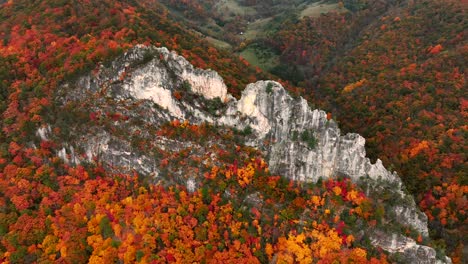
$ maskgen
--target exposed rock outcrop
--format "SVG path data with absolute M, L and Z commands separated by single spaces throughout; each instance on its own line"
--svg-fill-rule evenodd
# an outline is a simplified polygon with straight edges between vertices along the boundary
M 356 181 L 365 176 L 375 181 L 380 180 L 392 183 L 394 187 L 393 192 L 398 199 L 409 201 L 404 205 L 395 207 L 397 221 L 412 227 L 426 237 L 428 236 L 427 223 L 427 217 L 417 209 L 413 199 L 402 190 L 402 182 L 396 173 L 386 170 L 379 159 L 374 165 L 366 156 L 365 147 L 365 139 L 360 135 L 351 133 L 342 136 L 337 124 L 332 120 L 328 120 L 324 111 L 310 109 L 307 102 L 302 98 L 293 99 L 279 83 L 268 81 L 261 81 L 247 86 L 238 102 L 233 101 L 228 109 L 227 114 L 220 119 L 221 123 L 232 126 L 251 126 L 256 132 L 256 136 L 248 143 L 267 152 L 269 166 L 272 171 L 290 178 L 302 181 L 316 181 L 320 178 L 327 178 L 339 175 L 346 175 Z M 269 144 L 263 144 L 266 140 Z
M 434 264 L 451 263 L 451 258 L 446 257 L 442 260 L 436 259 L 436 252 L 434 249 L 427 246 L 419 245 L 412 239 L 401 235 L 384 233 L 377 230 L 371 238 L 371 240 L 373 245 L 378 246 L 387 251 L 394 254 L 398 254 L 400 260 L 405 263 L 430 264 Z
M 398 176 L 394 173 L 387 171 L 379 160 L 373 165 L 366 156 L 365 149 L 365 139 L 357 134 L 349 134 L 342 136 L 336 123 L 332 120 L 328 120 L 324 111 L 311 109 L 305 99 L 301 98 L 293 99 L 279 83 L 268 81 L 261 81 L 253 84 L 249 84 L 243 92 L 240 100 L 231 104 L 227 115 L 219 119 L 221 123 L 232 126 L 251 126 L 256 132 L 258 136 L 250 143 L 257 147 L 265 149 L 269 156 L 269 166 L 275 172 L 293 179 L 304 181 L 317 181 L 320 177 L 327 178 L 340 174 L 346 175 L 355 180 L 367 175 L 373 179 L 381 178 L 388 181 L 396 181 L 400 183 Z M 270 142 L 267 146 L 262 144 L 266 138 Z
M 174 119 L 189 120 L 196 123 L 207 122 L 239 129 L 251 128 L 254 134 L 246 138 L 246 143 L 263 151 L 273 172 L 295 180 L 316 182 L 319 178 L 327 178 L 339 175 L 345 175 L 357 182 L 367 177 L 374 183 L 369 185 L 375 191 L 379 190 L 379 182 L 390 183 L 393 187 L 391 194 L 394 198 L 405 202 L 391 206 L 395 222 L 413 228 L 425 237 L 428 236 L 427 217 L 419 211 L 412 197 L 406 193 L 398 175 L 385 169 L 380 160 L 373 164 L 366 156 L 364 138 L 357 134 L 342 135 L 335 121 L 327 119 L 326 112 L 319 110 L 312 110 L 304 98 L 293 98 L 279 83 L 271 81 L 262 81 L 248 85 L 242 93 L 242 97 L 238 101 L 227 93 L 227 88 L 222 79 L 217 73 L 209 70 L 196 69 L 182 57 L 164 48 L 137 46 L 113 62 L 110 67 L 101 67 L 100 72 L 82 77 L 77 82 L 64 85 L 58 97 L 63 103 L 84 100 L 92 94 L 98 93 L 124 102 L 129 101 L 144 100 L 139 118 L 154 125 L 160 124 Z M 86 150 L 87 159 L 98 158 L 114 165 L 130 167 L 144 174 L 158 175 L 157 163 L 145 154 L 135 154 L 129 143 L 102 132 L 85 135 L 85 140 L 78 143 L 79 147 Z M 400 252 L 408 263 L 436 263 L 436 255 L 434 249 L 419 245 L 413 240 L 400 235 L 381 233 L 374 233 L 372 240 L 375 246 L 379 246 L 391 253 Z M 173 95 L 176 90 L 189 90 L 200 97 L 189 101 L 180 100 Z M 207 101 L 217 99 L 227 105 L 222 109 L 216 109 L 216 113 L 208 111 L 203 106 Z M 189 178 L 186 185 L 192 191 L 197 185 L 195 178 Z M 47 137 L 47 128 L 37 132 L 42 137 Z M 165 141 L 159 142 L 164 148 Z M 127 115 L 136 115 L 134 111 Z M 451 262 L 448 258 L 443 261 Z M 96 102 L 97 109 L 100 102 Z

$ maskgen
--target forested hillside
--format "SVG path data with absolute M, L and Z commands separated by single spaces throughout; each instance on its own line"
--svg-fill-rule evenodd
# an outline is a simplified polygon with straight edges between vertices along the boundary
M 114 58 L 137 43 L 159 46 L 163 45 L 179 52 L 197 66 L 214 68 L 222 74 L 231 92 L 237 95 L 246 82 L 255 80 L 261 73 L 250 68 L 246 62 L 212 47 L 167 18 L 165 9 L 152 1 L 9 1 L 0 11 L 2 39 L 0 48 L 1 68 L 1 103 L 2 119 L 0 163 L 0 259 L 6 263 L 113 263 L 120 261 L 125 263 L 208 262 L 267 262 L 273 258 L 285 261 L 309 262 L 313 259 L 326 263 L 338 260 L 366 263 L 386 263 L 386 253 L 371 246 L 369 239 L 358 234 L 359 229 L 384 225 L 383 212 L 375 198 L 366 196 L 361 188 L 344 178 L 331 179 L 315 184 L 304 184 L 270 174 L 267 165 L 256 150 L 242 145 L 239 136 L 250 135 L 251 131 L 224 130 L 205 124 L 192 124 L 175 120 L 154 131 L 147 127 L 145 133 L 176 140 L 185 140 L 190 144 L 223 139 L 223 145 L 201 154 L 209 158 L 218 155 L 223 163 L 201 165 L 202 158 L 189 155 L 190 149 L 172 150 L 161 153 L 159 168 L 187 172 L 197 171 L 203 179 L 199 189 L 189 191 L 182 185 L 165 186 L 155 183 L 149 175 L 120 173 L 95 157 L 92 161 L 73 166 L 65 162 L 73 157 L 59 150 L 74 137 L 70 134 L 75 125 L 108 128 L 118 135 L 120 125 L 130 126 L 138 120 L 118 112 L 91 112 L 93 105 L 103 102 L 105 109 L 121 104 L 99 94 L 91 101 L 61 106 L 56 100 L 59 87 L 64 83 L 76 81 L 82 74 L 96 74 Z M 141 140 L 136 133 L 118 136 L 135 138 L 135 146 L 142 149 L 152 144 Z M 186 87 L 176 98 L 189 100 L 192 95 Z M 414 230 L 401 229 L 416 240 L 422 240 Z M 139 64 L 145 64 L 154 58 L 147 56 Z M 145 102 L 136 102 L 132 107 L 137 108 Z M 123 72 L 119 79 L 127 78 Z
M 286 8 L 282 2 L 236 1 L 239 6 L 227 5 L 226 10 L 237 16 L 229 23 L 238 23 L 235 31 L 223 24 L 223 31 L 238 34 L 233 39 L 224 39 L 232 44 L 252 63 L 304 89 L 304 94 L 311 103 L 329 111 L 349 131 L 357 131 L 367 138 L 367 147 L 374 158 L 381 157 L 384 163 L 399 173 L 430 219 L 432 235 L 456 255 L 460 256 L 466 234 L 466 218 L 467 166 L 466 124 L 467 112 L 466 83 L 467 47 L 466 34 L 467 22 L 465 1 L 414 0 L 408 1 L 345 0 L 316 2 L 298 1 Z M 217 10 L 214 1 L 207 9 Z M 165 4 L 171 5 L 178 1 L 170 1 Z M 235 13 L 240 7 L 243 12 Z M 211 14 L 199 15 L 205 18 Z M 334 10 L 329 10 L 335 2 Z M 179 10 L 185 7 L 178 5 Z
M 329 111 L 349 131 L 357 131 L 366 137 L 368 149 L 373 157 L 382 157 L 384 163 L 399 173 L 430 219 L 433 237 L 447 243 L 447 250 L 460 254 L 466 230 L 466 154 L 467 150 L 466 141 L 466 63 L 467 53 L 466 30 L 467 26 L 466 3 L 458 1 L 423 0 L 419 1 L 343 1 L 339 4 L 343 8 L 320 15 L 303 16 L 301 4 L 289 13 L 269 13 L 275 17 L 262 29 L 266 32 L 251 39 L 246 35 L 247 51 L 246 56 L 253 64 L 258 63 L 272 73 L 305 89 L 304 95 L 314 104 Z M 242 3 L 243 7 L 258 8 L 260 3 Z M 255 13 L 254 19 L 263 19 L 267 14 Z M 322 9 L 330 2 L 320 2 Z M 272 21 L 283 21 L 279 26 Z M 282 3 L 269 3 L 274 6 Z M 278 56 L 277 61 L 270 59 Z
M 323 108 L 330 110 L 348 131 L 358 131 L 366 137 L 368 149 L 374 157 L 383 158 L 383 163 L 397 170 L 430 219 L 433 238 L 446 240 L 449 251 L 461 253 L 463 240 L 466 235 L 466 188 L 467 184 L 466 171 L 467 152 L 466 137 L 467 133 L 466 122 L 466 68 L 468 55 L 466 37 L 466 5 L 461 5 L 456 1 L 415 1 L 411 3 L 403 3 L 400 8 L 391 9 L 361 33 L 355 46 L 326 67 L 330 67 L 315 82 L 311 83 L 311 101 L 319 101 Z M 306 30 L 300 24 L 298 30 Z M 305 35 L 297 32 L 301 36 Z
M 454 263 L 463 263 L 467 242 L 467 130 L 468 104 L 466 84 L 466 68 L 468 55 L 466 1 L 446 0 L 412 0 L 276 1 L 86 0 L 0 1 L 0 261 L 7 263 L 111 263 L 224 262 L 265 263 L 277 261 L 305 263 L 404 263 L 403 254 L 392 254 L 375 245 L 363 230 L 382 230 L 395 233 L 434 248 L 439 260 L 448 254 Z M 389 186 L 383 184 L 383 193 L 369 192 L 369 185 L 352 182 L 345 174 L 308 184 L 270 173 L 264 153 L 244 144 L 244 139 L 253 136 L 251 126 L 242 130 L 173 119 L 159 126 L 142 123 L 138 116 L 146 116 L 146 101 L 115 100 L 103 91 L 91 95 L 89 101 L 60 103 L 56 101 L 61 85 L 73 83 L 86 74 L 95 75 L 136 44 L 167 48 L 175 51 L 197 67 L 215 70 L 222 76 L 230 93 L 238 98 L 247 84 L 262 79 L 281 78 L 291 91 L 306 98 L 310 105 L 324 109 L 348 132 L 358 132 L 367 139 L 366 146 L 373 159 L 380 158 L 386 167 L 397 172 L 429 220 L 429 237 L 425 237 L 412 228 L 391 222 Z M 72 129 L 79 127 L 104 127 L 119 137 L 130 139 L 135 149 L 156 151 L 154 158 L 166 179 L 157 183 L 153 176 L 112 167 L 96 157 L 79 165 L 67 163 L 72 157 L 60 152 L 74 137 Z M 189 85 L 185 83 L 170 93 L 179 102 L 203 104 L 201 109 L 215 116 L 226 107 L 222 101 L 206 100 L 194 94 Z M 160 149 L 152 140 L 160 136 L 171 142 L 180 140 L 188 148 Z M 192 191 L 177 182 L 180 174 L 199 177 L 198 189 Z M 116 82 L 125 82 L 132 70 L 154 59 L 155 54 L 150 54 L 121 74 Z M 294 136 L 312 149 L 317 143 L 312 132 Z M 86 160 L 86 153 L 79 153 L 81 159 Z M 141 130 L 129 129 L 139 125 Z

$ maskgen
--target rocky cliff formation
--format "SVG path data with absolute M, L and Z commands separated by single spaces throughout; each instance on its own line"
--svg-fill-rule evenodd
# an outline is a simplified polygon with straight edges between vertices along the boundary
M 69 133 L 75 136 L 58 154 L 69 163 L 78 163 L 97 159 L 113 166 L 135 170 L 143 174 L 152 175 L 157 179 L 161 177 L 157 159 L 154 155 L 137 149 L 127 138 L 117 136 L 111 131 L 120 130 L 132 136 L 137 130 L 140 137 L 155 137 L 147 130 L 174 119 L 187 120 L 193 123 L 209 122 L 214 124 L 254 132 L 245 138 L 246 143 L 262 151 L 268 161 L 270 169 L 277 174 L 300 181 L 316 181 L 320 178 L 326 178 L 344 175 L 367 186 L 368 193 L 377 195 L 385 189 L 394 203 L 387 206 L 387 220 L 411 228 L 428 238 L 427 217 L 420 212 L 411 196 L 406 193 L 398 175 L 385 169 L 380 160 L 373 165 L 365 154 L 365 139 L 357 134 L 342 135 L 336 123 L 328 119 L 324 111 L 311 109 L 303 98 L 293 98 L 278 82 L 262 81 L 248 85 L 238 101 L 229 94 L 222 78 L 214 71 L 196 69 L 182 57 L 164 48 L 138 46 L 130 50 L 107 67 L 103 66 L 97 72 L 81 77 L 77 81 L 64 84 L 57 96 L 63 107 L 75 102 L 91 102 L 93 112 L 108 112 L 117 109 L 125 115 L 134 117 L 141 122 L 120 124 L 116 122 L 111 130 L 101 126 L 83 129 L 78 125 L 74 126 Z M 437 263 L 435 249 L 417 244 L 414 240 L 388 230 L 366 230 L 373 244 L 391 253 L 401 254 L 405 263 Z M 166 149 L 184 147 L 185 142 L 174 142 L 156 136 L 153 141 L 159 148 Z M 50 128 L 44 128 L 37 132 L 42 137 L 49 137 Z M 191 178 L 185 182 L 189 189 L 195 188 L 196 180 Z M 181 92 L 189 94 L 187 98 L 175 95 Z M 198 146 L 201 150 L 207 146 Z M 444 262 L 451 262 L 446 257 Z

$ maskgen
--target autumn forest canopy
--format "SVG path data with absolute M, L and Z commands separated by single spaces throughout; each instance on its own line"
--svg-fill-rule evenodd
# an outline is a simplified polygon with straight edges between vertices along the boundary
M 466 261 L 468 170 L 466 152 L 468 105 L 466 82 L 466 68 L 468 55 L 466 1 L 444 0 L 345 0 L 341 1 L 169 0 L 78 0 L 0 1 L 0 261 L 7 263 L 270 263 L 402 263 L 403 257 L 374 246 L 366 232 L 375 230 L 405 236 L 435 249 L 438 259 L 448 255 L 455 264 Z M 419 208 L 428 217 L 429 237 L 424 237 L 415 229 L 393 222 L 391 206 L 399 202 L 391 198 L 392 185 L 367 179 L 354 183 L 344 174 L 310 183 L 291 180 L 270 171 L 264 153 L 246 145 L 243 139 L 254 136 L 250 129 L 240 130 L 205 123 L 197 124 L 182 120 L 169 120 L 158 126 L 146 126 L 128 112 L 141 111 L 135 115 L 144 115 L 145 103 L 139 101 L 124 109 L 123 102 L 97 94 L 89 101 L 65 104 L 57 103 L 60 85 L 74 82 L 86 74 L 94 74 L 137 44 L 166 48 L 177 52 L 196 67 L 215 70 L 221 75 L 231 94 L 238 98 L 248 83 L 267 79 L 278 80 L 294 97 L 303 96 L 312 107 L 323 109 L 347 132 L 357 132 L 366 138 L 366 149 L 372 160 L 379 158 L 389 170 L 396 171 Z M 57 154 L 80 138 L 72 131 L 80 126 L 108 128 L 117 137 L 128 139 L 134 149 L 152 152 L 165 181 L 156 181 L 151 175 L 115 168 L 97 158 L 73 166 Z M 200 100 L 184 85 L 172 95 L 178 100 L 205 103 L 204 110 L 215 115 L 224 102 Z M 158 148 L 152 140 L 157 137 L 201 147 Z M 193 177 L 200 179 L 196 189 L 191 190 L 179 183 Z M 128 134 L 122 127 L 136 125 L 143 127 Z M 311 148 L 316 142 L 312 135 L 306 135 Z M 48 130 L 48 137 L 41 136 L 38 130 Z M 87 153 L 78 153 L 85 161 Z M 98 102 L 104 105 L 96 111 Z

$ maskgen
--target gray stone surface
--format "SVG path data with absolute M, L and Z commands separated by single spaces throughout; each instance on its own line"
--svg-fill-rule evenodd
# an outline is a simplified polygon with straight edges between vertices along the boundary
M 138 101 L 143 101 L 138 113 L 126 109 L 128 116 L 137 117 L 147 124 L 158 125 L 174 119 L 189 120 L 193 123 L 209 122 L 238 129 L 252 128 L 253 135 L 246 137 L 246 143 L 264 152 L 272 172 L 295 180 L 316 182 L 319 178 L 327 178 L 345 174 L 357 182 L 363 177 L 369 177 L 374 183 L 382 182 L 391 183 L 394 188 L 390 193 L 397 200 L 406 202 L 391 206 L 396 222 L 411 227 L 427 238 L 427 218 L 417 207 L 412 197 L 405 192 L 401 181 L 397 174 L 386 169 L 378 159 L 374 164 L 366 156 L 364 138 L 357 134 L 342 135 L 335 121 L 328 120 L 324 111 L 311 109 L 304 98 L 293 98 L 279 83 L 271 81 L 260 81 L 247 86 L 238 101 L 227 92 L 227 88 L 222 79 L 215 71 L 196 69 L 182 57 L 164 48 L 137 46 L 118 58 L 108 67 L 102 66 L 98 72 L 81 77 L 76 82 L 63 85 L 62 91 L 57 98 L 63 103 L 84 100 L 95 94 L 100 94 L 96 98 L 96 110 L 104 103 L 102 97 L 128 104 Z M 131 144 L 124 139 L 115 137 L 97 127 L 95 131 L 83 135 L 83 140 L 74 143 L 81 149 L 85 149 L 87 160 L 99 159 L 115 166 L 126 166 L 143 174 L 158 175 L 157 160 L 132 148 Z M 408 237 L 378 231 L 372 234 L 372 243 L 391 253 L 400 253 L 407 263 L 437 263 L 434 249 L 420 245 Z M 172 93 L 187 83 L 190 84 L 192 92 L 202 97 L 191 101 L 177 100 Z M 204 101 L 218 98 L 227 105 L 214 114 L 203 109 Z M 162 149 L 187 147 L 184 142 L 173 142 L 164 138 L 156 137 L 154 142 Z M 71 144 L 57 153 L 67 162 L 80 163 Z M 196 179 L 191 177 L 187 179 L 186 186 L 193 191 L 197 185 Z M 47 138 L 51 127 L 42 128 L 37 132 L 40 137 Z M 129 131 L 144 130 L 144 127 L 129 127 Z M 373 185 L 374 190 L 378 190 L 379 185 Z M 448 257 L 444 262 L 451 263 Z

